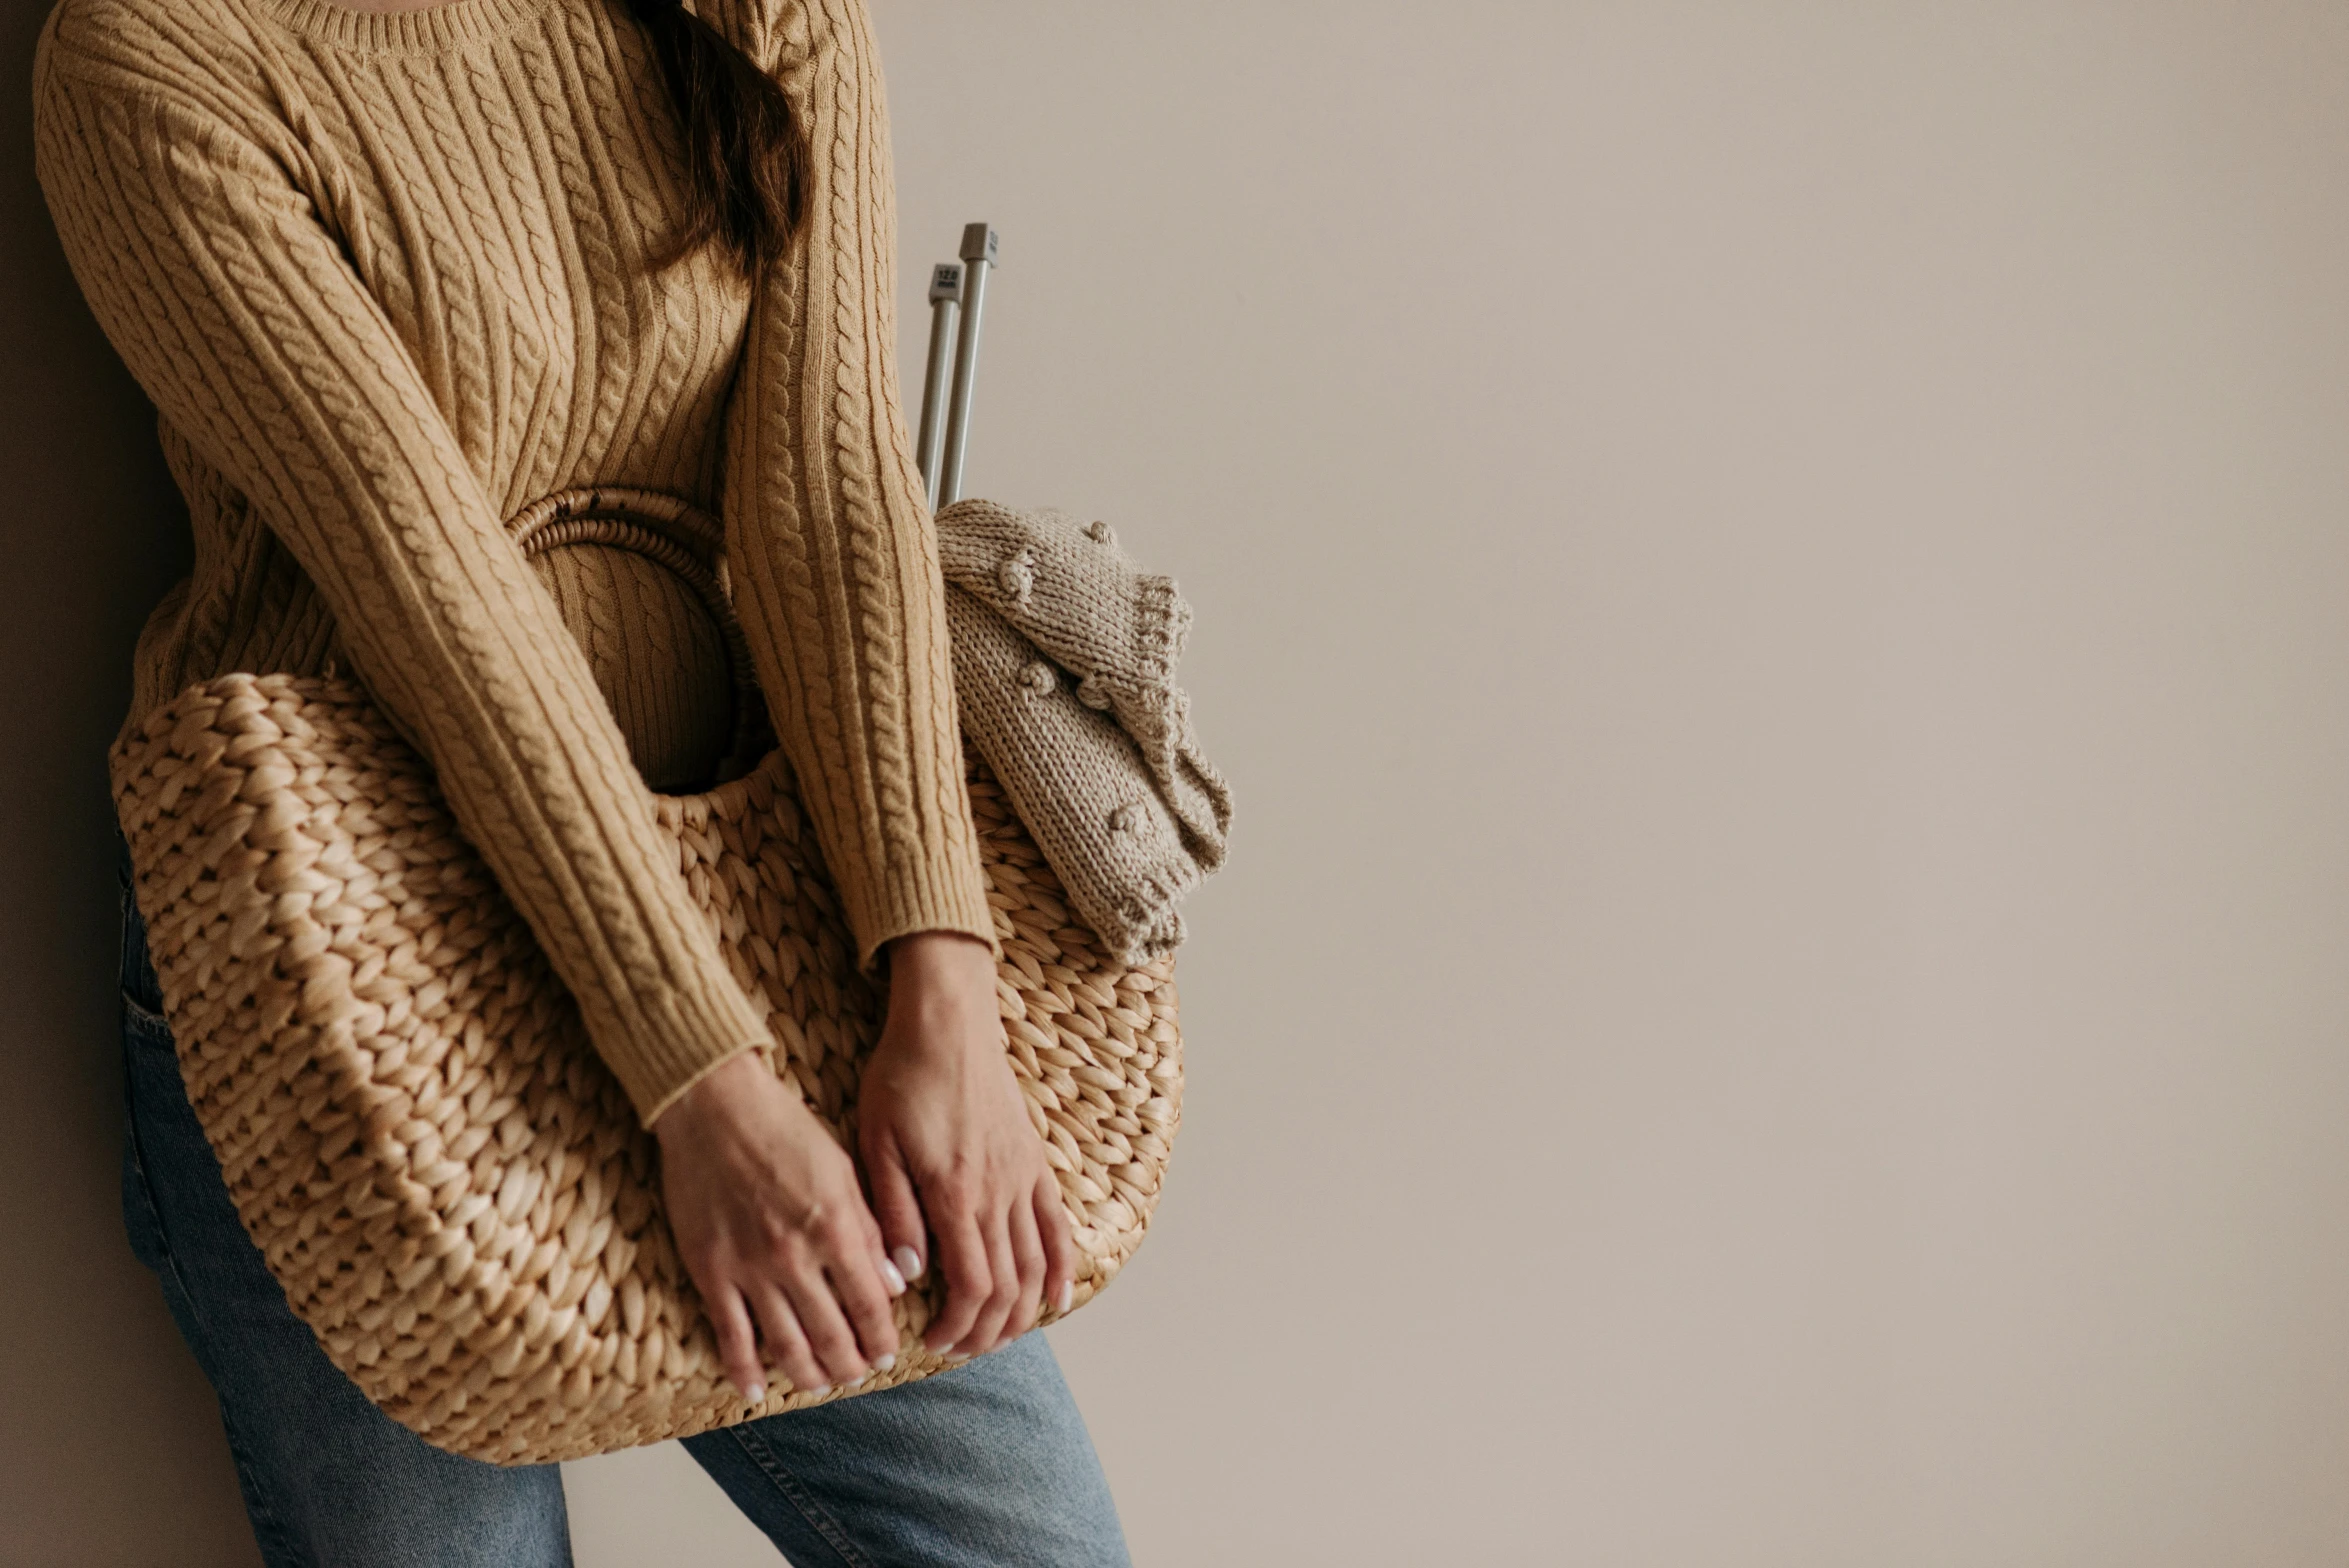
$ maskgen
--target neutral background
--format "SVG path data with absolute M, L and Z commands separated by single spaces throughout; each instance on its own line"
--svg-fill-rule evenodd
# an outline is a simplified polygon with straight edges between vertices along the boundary
M 2334 3 L 1568 3 L 1198 0 L 1179 6 L 882 0 L 904 203 L 906 342 L 921 342 L 920 273 L 974 216 L 1004 231 L 975 436 L 974 491 L 1108 517 L 1199 609 L 1188 673 L 1205 739 L 1240 791 L 1234 866 L 1196 899 L 1182 976 L 1193 1087 L 1155 1238 L 1114 1292 L 1056 1334 L 1144 1563 L 2339 1566 L 2349 1530 L 2349 294 L 2349 11 Z M 7 568 L 0 576 L 0 987 L 0 1561 L 31 1565 L 251 1563 L 208 1395 L 116 1229 L 103 746 L 119 709 L 128 640 L 182 548 L 144 409 L 72 294 L 28 173 L 21 79 L 43 0 L 10 0 L 0 186 Z M 675 1449 L 596 1461 L 569 1473 L 583 1564 L 772 1561 Z

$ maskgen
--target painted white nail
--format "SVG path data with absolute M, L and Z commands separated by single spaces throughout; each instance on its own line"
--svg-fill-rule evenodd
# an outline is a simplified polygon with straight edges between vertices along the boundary
M 755 1404 L 761 1403 L 765 1400 L 767 1391 L 765 1385 L 759 1382 L 754 1382 L 743 1392 L 743 1396 L 748 1403 Z
M 893 1297 L 903 1295 L 908 1288 L 907 1282 L 897 1265 L 884 1257 L 880 1266 L 885 1287 Z
M 909 1282 L 920 1279 L 923 1272 L 923 1261 L 910 1246 L 900 1246 L 892 1250 L 891 1257 L 903 1280 Z
M 894 1353 L 886 1353 L 877 1359 L 873 1364 L 876 1371 L 885 1372 L 893 1370 L 896 1360 Z
M 1073 1305 L 1073 1296 L 1074 1292 L 1073 1281 L 1064 1281 L 1057 1294 L 1055 1305 L 1055 1313 L 1064 1315 L 1070 1311 Z
M 832 1392 L 832 1385 L 824 1384 L 803 1390 L 810 1397 L 819 1399 L 829 1396 Z

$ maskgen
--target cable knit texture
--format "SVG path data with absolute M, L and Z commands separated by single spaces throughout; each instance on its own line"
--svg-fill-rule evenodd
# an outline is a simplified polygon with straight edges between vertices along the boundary
M 705 0 L 697 9 L 784 82 L 814 149 L 808 227 L 790 262 L 746 283 L 714 248 L 656 276 L 645 267 L 682 206 L 682 144 L 645 34 L 619 0 L 465 0 L 385 15 L 312 0 L 62 0 L 43 27 L 35 60 L 36 167 L 69 260 L 100 324 L 159 408 L 161 445 L 191 509 L 197 562 L 139 639 L 130 725 L 187 685 L 229 672 L 355 674 L 432 763 L 450 807 L 577 996 L 594 1042 L 648 1119 L 705 1071 L 766 1037 L 655 826 L 652 789 L 706 769 L 725 721 L 721 644 L 684 596 L 626 560 L 550 557 L 544 575 L 523 559 L 505 526 L 534 499 L 578 485 L 627 485 L 680 496 L 724 518 L 731 590 L 769 708 L 866 965 L 885 940 L 915 930 L 959 930 L 996 943 L 964 784 L 938 547 L 897 402 L 893 358 L 894 220 L 882 90 L 867 18 L 858 0 Z

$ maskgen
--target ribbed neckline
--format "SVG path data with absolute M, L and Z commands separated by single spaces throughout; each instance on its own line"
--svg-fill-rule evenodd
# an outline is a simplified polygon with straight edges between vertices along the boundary
M 435 5 L 395 12 L 366 11 L 327 0 L 248 0 L 256 10 L 295 31 L 343 49 L 361 52 L 429 51 L 461 45 L 508 31 L 518 24 L 579 0 L 445 0 Z

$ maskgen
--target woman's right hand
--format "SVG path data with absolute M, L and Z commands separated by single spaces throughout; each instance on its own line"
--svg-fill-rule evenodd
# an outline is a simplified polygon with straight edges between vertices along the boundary
M 709 1314 L 728 1376 L 753 1404 L 765 1398 L 764 1366 L 776 1366 L 800 1389 L 820 1391 L 861 1381 L 873 1367 L 890 1368 L 898 1342 L 891 1300 L 907 1288 L 885 1250 L 850 1156 L 792 1088 L 754 1051 L 744 1051 L 705 1076 L 654 1119 L 668 1217 L 682 1257 Z

